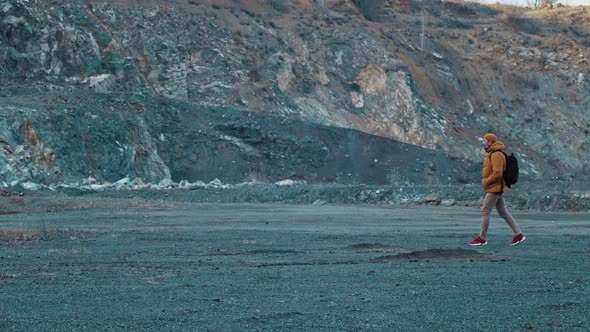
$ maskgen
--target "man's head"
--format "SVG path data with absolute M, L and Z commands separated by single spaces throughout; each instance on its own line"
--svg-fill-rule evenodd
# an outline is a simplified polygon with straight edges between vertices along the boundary
M 483 144 L 486 150 L 494 143 L 498 140 L 497 139 L 496 135 L 492 134 L 493 133 L 489 133 L 483 136 Z

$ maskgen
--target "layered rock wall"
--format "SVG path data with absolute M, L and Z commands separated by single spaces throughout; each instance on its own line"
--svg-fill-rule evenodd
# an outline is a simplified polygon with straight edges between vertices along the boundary
M 291 177 L 319 182 L 398 181 L 463 181 L 479 177 L 475 166 L 482 156 L 477 137 L 494 130 L 520 158 L 524 175 L 535 176 L 580 175 L 588 172 L 590 116 L 590 54 L 583 36 L 589 34 L 587 9 L 564 9 L 561 16 L 523 12 L 519 20 L 482 5 L 434 2 L 426 10 L 408 3 L 388 3 L 379 19 L 370 19 L 350 1 L 299 2 L 278 10 L 262 0 L 230 4 L 223 1 L 179 1 L 174 3 L 110 1 L 82 2 L 9 0 L 0 4 L 0 135 L 17 152 L 0 156 L 3 184 L 34 179 L 41 182 L 68 181 L 90 176 L 110 182 L 125 177 L 155 181 L 166 179 L 211 180 L 214 175 L 237 181 L 253 177 L 272 180 Z M 350 155 L 312 128 L 343 128 L 337 133 L 327 130 L 326 136 L 334 135 L 355 146 L 364 140 L 352 133 L 357 131 L 381 137 L 373 153 L 354 155 L 379 161 L 349 160 Z M 410 160 L 424 160 L 431 150 L 456 169 L 417 179 Z M 267 125 L 280 126 L 282 120 L 313 137 L 279 136 L 292 130 L 260 129 L 277 137 L 263 136 L 261 143 L 249 144 L 251 129 L 261 127 L 245 120 L 245 115 Z M 374 154 L 388 144 L 395 146 L 400 143 L 411 145 L 412 159 L 398 158 L 411 164 L 395 163 L 390 157 Z M 396 176 L 368 176 L 360 169 L 349 174 L 348 166 L 368 163 Z M 317 156 L 291 159 L 291 152 L 303 148 L 318 152 Z M 419 164 L 419 169 L 436 174 L 436 165 Z M 577 25 L 567 28 L 562 20 L 573 18 Z M 342 155 L 325 157 L 325 148 Z M 332 175 L 326 167 L 335 167 Z M 336 160 L 346 165 L 336 167 Z

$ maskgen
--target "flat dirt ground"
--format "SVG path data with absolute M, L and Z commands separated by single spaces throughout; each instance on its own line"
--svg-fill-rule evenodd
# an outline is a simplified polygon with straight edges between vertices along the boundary
M 330 205 L 232 204 L 179 203 L 164 200 L 82 197 L 0 197 L 0 331 L 140 331 L 586 331 L 590 330 L 590 213 L 512 212 L 529 239 L 519 246 L 508 246 L 512 236 L 507 225 L 493 213 L 488 246 L 474 248 L 466 245 L 479 229 L 479 207 Z

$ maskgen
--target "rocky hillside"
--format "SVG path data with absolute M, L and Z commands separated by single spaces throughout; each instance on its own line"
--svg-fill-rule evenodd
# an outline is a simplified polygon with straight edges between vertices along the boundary
M 539 10 L 448 1 L 273 0 L 77 1 L 4 0 L 0 5 L 0 133 L 5 149 L 0 155 L 0 187 L 29 182 L 49 184 L 116 181 L 124 177 L 156 183 L 162 180 L 210 181 L 217 178 L 229 184 L 247 181 L 272 182 L 287 179 L 315 182 L 386 184 L 401 182 L 428 184 L 478 182 L 482 152 L 477 137 L 492 130 L 520 157 L 524 176 L 582 176 L 588 173 L 590 126 L 590 7 Z

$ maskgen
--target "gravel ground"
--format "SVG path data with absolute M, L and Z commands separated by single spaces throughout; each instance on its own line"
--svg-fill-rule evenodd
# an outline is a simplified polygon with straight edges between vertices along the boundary
M 196 203 L 195 191 L 161 193 L 104 193 L 81 196 L 12 193 L 1 197 L 0 230 L 0 331 L 115 331 L 134 330 L 157 331 L 189 330 L 210 331 L 270 331 L 289 330 L 312 331 L 421 331 L 425 330 L 468 331 L 586 331 L 590 329 L 590 277 L 590 217 L 587 212 L 512 211 L 529 239 L 519 246 L 509 247 L 510 229 L 493 215 L 488 246 L 475 248 L 465 245 L 479 230 L 479 207 L 400 204 L 367 205 L 363 204 Z

